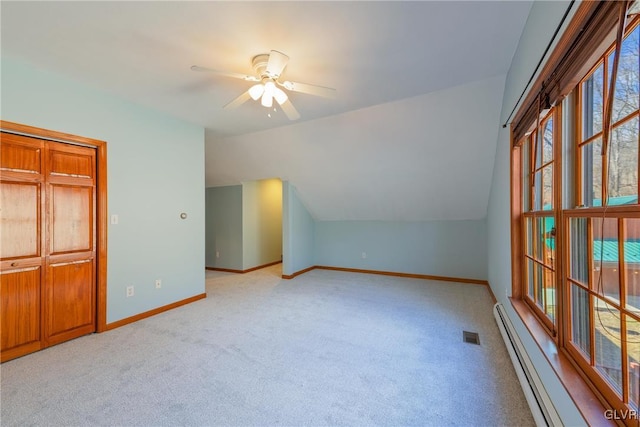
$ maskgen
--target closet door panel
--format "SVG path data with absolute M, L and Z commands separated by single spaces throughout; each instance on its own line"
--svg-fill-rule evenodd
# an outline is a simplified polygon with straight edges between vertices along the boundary
M 39 140 L 35 140 L 17 135 L 6 134 L 2 133 L 2 144 L 0 144 L 0 170 L 7 172 L 22 172 L 36 175 L 42 173 L 42 160 L 43 142 Z
M 0 207 L 2 205 L 0 225 L 2 229 L 0 236 L 0 252 L 2 259 L 40 257 L 40 183 L 2 181 L 0 185 Z
M 39 266 L 21 269 L 3 269 L 0 276 L 1 307 L 2 311 L 0 316 L 1 328 L 1 335 L 2 361 L 34 351 L 41 348 L 40 303 L 40 294 L 41 270 Z
M 65 185 L 51 185 L 49 193 L 51 211 L 50 244 L 50 254 L 54 255 L 62 253 L 91 250 L 93 246 L 92 238 L 93 234 L 93 188 L 88 187 Z
M 87 152 L 85 147 L 64 147 L 64 149 L 56 149 L 54 146 L 50 151 L 50 158 L 49 171 L 51 175 L 91 178 L 92 179 L 94 175 L 94 157 L 93 152 Z
M 48 334 L 49 344 L 51 344 L 89 333 L 94 330 L 94 303 L 95 295 L 93 286 L 94 280 L 94 264 L 92 259 L 81 261 L 63 262 L 50 265 L 48 271 L 48 279 L 52 285 L 48 287 Z

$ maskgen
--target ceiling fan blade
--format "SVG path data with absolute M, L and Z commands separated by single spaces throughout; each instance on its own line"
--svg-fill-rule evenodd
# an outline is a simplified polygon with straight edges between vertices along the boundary
M 278 82 L 279 85 L 284 87 L 288 90 L 295 92 L 303 93 L 328 98 L 334 99 L 336 95 L 336 89 L 321 86 L 302 83 L 287 81 L 282 83 Z
M 271 78 L 276 79 L 281 75 L 289 60 L 289 57 L 283 53 L 273 50 L 272 49 L 269 55 L 269 60 L 265 71 Z
M 241 79 L 247 81 L 252 81 L 257 82 L 261 80 L 258 77 L 239 73 L 223 71 L 216 70 L 204 67 L 195 65 L 191 66 L 191 71 L 202 72 L 207 72 L 215 74 L 226 77 Z
M 223 109 L 230 110 L 234 109 L 238 107 L 250 99 L 252 98 L 247 90 L 240 95 L 236 98 L 224 106 Z
M 289 99 L 286 100 L 286 101 L 280 104 L 280 106 L 282 110 L 288 118 L 290 121 L 296 120 L 300 118 L 300 115 Z

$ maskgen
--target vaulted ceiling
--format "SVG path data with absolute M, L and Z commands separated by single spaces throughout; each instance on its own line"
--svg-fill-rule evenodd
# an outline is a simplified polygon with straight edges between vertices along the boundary
M 10 2 L 0 2 L 2 25 L 1 56 L 21 60 L 206 128 L 206 186 L 231 185 L 250 180 L 277 177 L 290 180 L 313 215 L 319 220 L 391 220 L 480 219 L 486 214 L 505 78 L 531 5 L 531 1 L 319 2 Z M 278 110 L 267 116 L 267 110 L 252 100 L 230 112 L 221 108 L 248 88 L 251 82 L 189 70 L 192 64 L 225 71 L 252 74 L 251 57 L 275 49 L 291 57 L 283 75 L 284 79 L 336 88 L 335 100 L 291 92 L 290 98 L 302 116 L 292 123 Z

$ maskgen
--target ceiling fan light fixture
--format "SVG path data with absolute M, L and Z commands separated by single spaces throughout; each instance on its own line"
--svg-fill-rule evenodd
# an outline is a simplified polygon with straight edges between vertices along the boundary
M 272 107 L 273 103 L 273 97 L 276 89 L 275 84 L 273 81 L 267 81 L 264 85 L 264 92 L 262 96 L 261 104 L 265 107 L 269 108 Z
M 288 96 L 287 95 L 284 91 L 279 88 L 275 87 L 273 96 L 276 100 L 278 104 L 282 104 L 288 100 Z
M 271 108 L 273 104 L 273 96 L 265 93 L 262 97 L 261 101 L 261 105 L 268 108 Z
M 273 81 L 269 80 L 264 85 L 264 91 L 265 95 L 273 96 L 274 92 L 276 88 L 275 84 Z
M 253 86 L 248 90 L 249 94 L 253 100 L 258 100 L 263 94 L 265 90 L 265 86 L 261 84 L 257 84 Z

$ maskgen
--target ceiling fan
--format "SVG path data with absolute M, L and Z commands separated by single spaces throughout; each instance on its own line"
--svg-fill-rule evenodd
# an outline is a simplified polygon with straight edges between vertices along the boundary
M 236 78 L 256 83 L 222 108 L 229 110 L 234 109 L 251 99 L 256 101 L 260 99 L 263 106 L 272 109 L 274 98 L 290 121 L 299 119 L 300 115 L 294 106 L 283 88 L 289 91 L 330 98 L 335 97 L 335 89 L 309 84 L 287 81 L 281 81 L 280 78 L 289 60 L 288 56 L 281 52 L 272 49 L 269 54 L 259 54 L 252 59 L 252 65 L 256 75 L 249 75 L 232 72 L 220 71 L 195 65 L 190 68 L 194 71 L 208 72 L 227 77 Z

